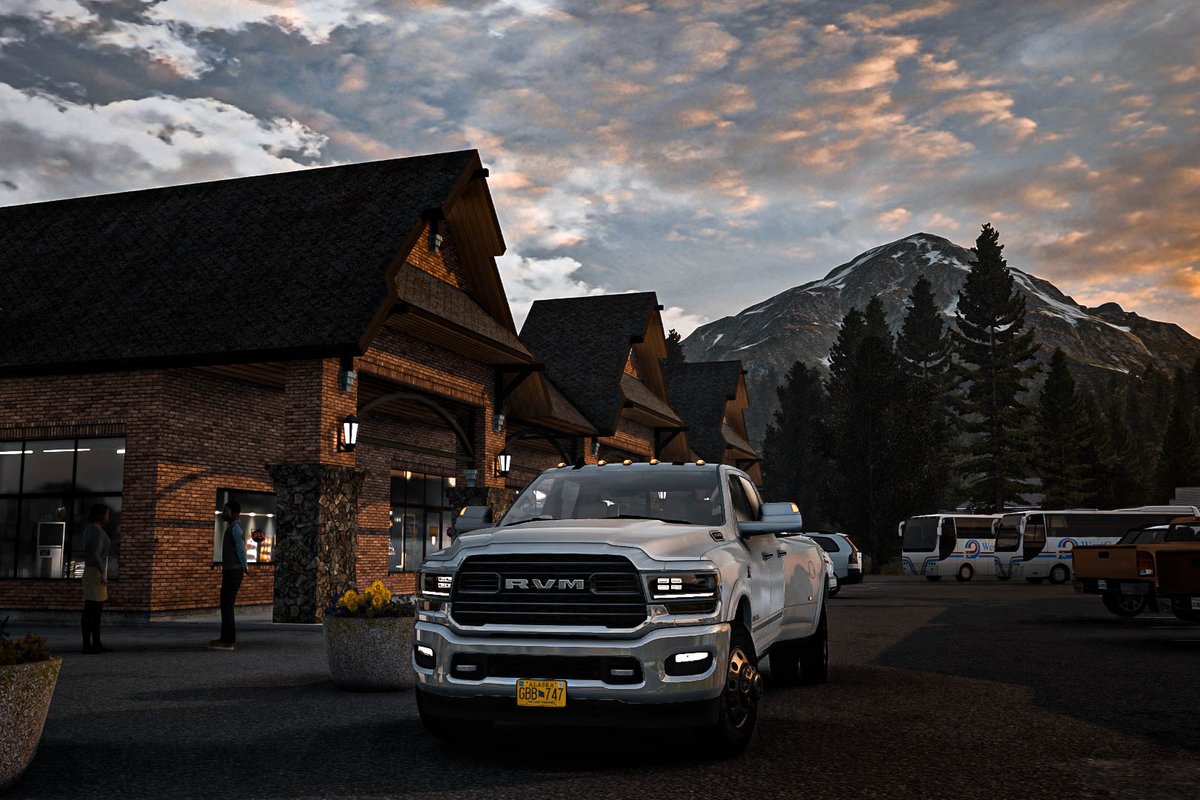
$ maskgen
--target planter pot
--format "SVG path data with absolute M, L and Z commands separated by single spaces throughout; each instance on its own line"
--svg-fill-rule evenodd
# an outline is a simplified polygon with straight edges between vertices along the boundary
M 45 661 L 0 667 L 0 792 L 5 791 L 20 778 L 34 757 L 40 740 L 61 665 L 61 658 L 55 657 Z
M 371 619 L 325 615 L 322 622 L 330 672 L 339 688 L 354 691 L 385 691 L 411 688 L 416 683 L 412 660 L 414 617 L 377 618 Z

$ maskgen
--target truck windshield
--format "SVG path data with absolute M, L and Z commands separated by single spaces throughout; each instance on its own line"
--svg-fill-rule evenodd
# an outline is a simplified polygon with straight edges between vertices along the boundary
M 692 525 L 722 525 L 725 521 L 724 503 L 719 486 L 718 469 L 693 466 L 630 467 L 614 466 L 582 470 L 561 469 L 545 472 L 524 490 L 500 523 L 504 526 L 539 520 L 630 518 L 658 519 L 665 522 Z
M 1020 527 L 1023 517 L 1018 515 L 1005 515 L 1001 520 L 996 529 L 996 539 L 995 548 L 996 552 L 1016 551 L 1019 547 L 1020 541 Z
M 912 552 L 931 552 L 937 547 L 939 518 L 935 517 L 910 518 L 905 525 L 902 543 L 902 550 Z

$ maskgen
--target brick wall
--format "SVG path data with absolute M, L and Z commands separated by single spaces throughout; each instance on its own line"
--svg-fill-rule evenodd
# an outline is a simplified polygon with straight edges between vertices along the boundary
M 470 290 L 467 274 L 463 265 L 448 222 L 444 221 L 439 223 L 439 232 L 443 234 L 443 242 L 437 253 L 429 253 L 428 240 L 430 230 L 428 225 L 422 232 L 420 240 L 407 257 L 407 263 L 451 285 L 466 291 Z

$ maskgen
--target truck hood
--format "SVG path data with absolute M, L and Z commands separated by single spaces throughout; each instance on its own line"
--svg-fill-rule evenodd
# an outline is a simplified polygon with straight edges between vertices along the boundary
M 600 546 L 626 547 L 639 549 L 652 559 L 665 561 L 676 560 L 696 560 L 722 540 L 715 540 L 710 531 L 720 531 L 720 527 L 663 523 L 657 520 L 613 519 L 609 520 L 556 520 L 536 521 L 503 528 L 491 528 L 461 535 L 445 553 L 445 558 L 453 558 L 459 553 L 470 555 L 472 551 L 488 547 L 564 545 L 586 552 Z

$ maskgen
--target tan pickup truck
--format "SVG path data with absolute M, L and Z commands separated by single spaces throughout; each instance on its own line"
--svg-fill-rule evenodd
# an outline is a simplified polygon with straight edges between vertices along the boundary
M 1180 548 L 1158 553 L 1156 557 L 1156 577 L 1158 581 L 1158 597 L 1170 600 L 1172 611 L 1177 618 L 1200 623 L 1200 541 L 1191 548 Z
M 1072 552 L 1072 571 L 1075 591 L 1100 595 L 1105 607 L 1114 614 L 1124 617 L 1132 617 L 1169 596 L 1159 584 L 1164 574 L 1158 560 L 1169 554 L 1191 553 L 1193 557 L 1200 557 L 1200 517 L 1177 518 L 1166 524 L 1151 525 L 1129 531 L 1116 544 L 1075 547 Z M 1177 590 L 1176 571 L 1181 578 L 1190 571 L 1191 563 L 1185 559 L 1176 563 L 1172 554 L 1170 579 Z M 1199 595 L 1200 584 L 1193 584 Z

